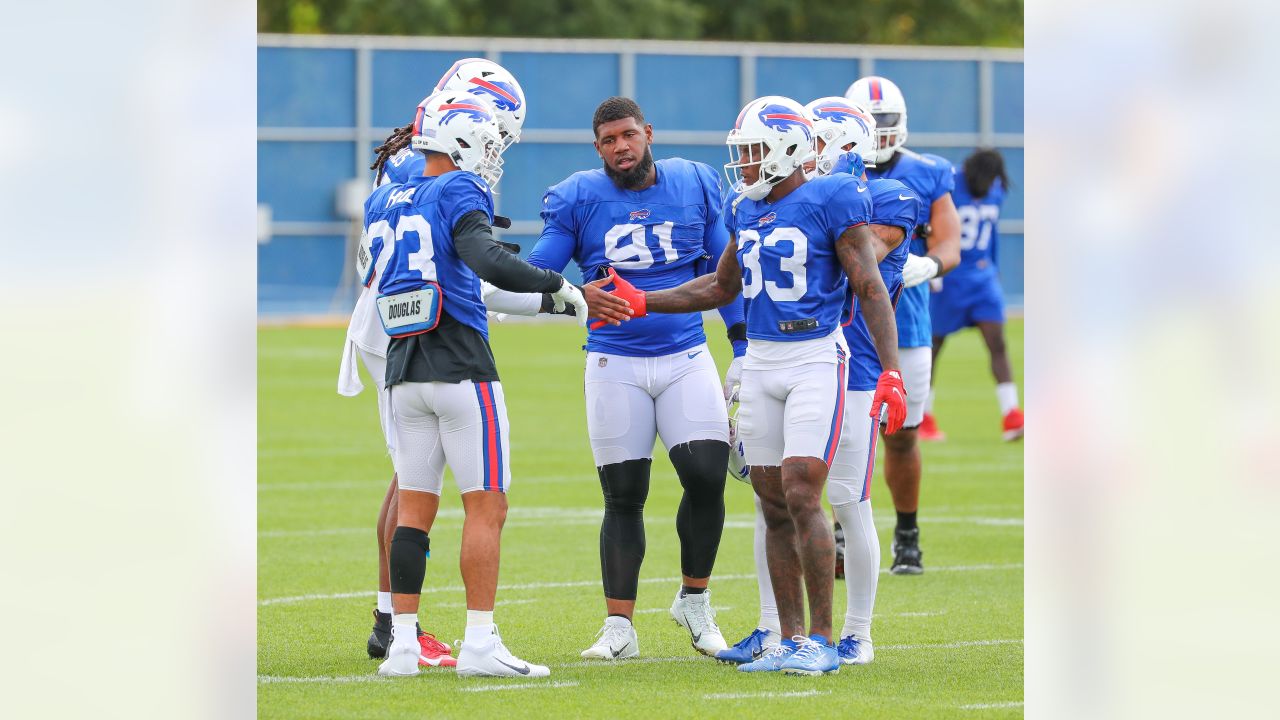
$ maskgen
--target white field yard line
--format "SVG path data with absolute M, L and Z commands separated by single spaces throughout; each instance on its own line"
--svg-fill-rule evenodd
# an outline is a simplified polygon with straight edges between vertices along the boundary
M 717 700 L 756 699 L 789 698 L 809 697 L 833 694 L 831 690 L 821 691 L 814 689 L 802 691 L 768 692 L 718 693 L 703 694 L 702 699 Z
M 359 598 L 374 598 L 376 592 L 369 590 L 340 593 L 311 594 L 260 599 L 257 605 L 266 606 L 320 600 Z M 503 585 L 499 585 L 499 591 L 552 589 L 561 588 L 598 587 L 600 582 L 599 578 L 590 580 L 557 582 L 541 582 Z M 930 566 L 929 572 L 961 572 L 1014 570 L 1023 569 L 1023 563 L 1010 563 L 1008 564 L 986 564 L 959 566 Z M 756 580 L 755 574 L 715 575 L 715 581 Z M 465 586 L 430 587 L 424 588 L 428 596 L 437 593 L 465 591 Z M 680 582 L 680 578 L 642 578 L 639 583 L 668 583 L 674 585 Z M 889 574 L 888 568 L 881 568 L 881 574 Z
M 620 668 L 637 665 L 680 663 L 697 663 L 716 662 L 712 659 L 697 655 L 669 657 L 643 657 L 617 661 L 591 660 L 556 663 L 550 663 L 549 667 L 559 669 L 592 668 L 597 669 Z M 300 677 L 260 675 L 256 679 L 260 684 L 283 683 L 320 683 L 383 682 L 391 679 L 372 674 L 356 676 L 330 676 Z M 880 650 L 910 650 L 955 649 L 971 647 L 1016 644 L 1023 644 L 1023 639 L 985 640 L 879 646 Z M 576 681 L 540 682 L 500 684 L 458 688 L 468 692 L 480 692 L 492 690 L 558 687 L 569 687 L 579 685 Z M 735 699 L 781 697 L 797 697 L 829 693 L 812 690 L 792 692 L 732 693 L 705 694 L 704 699 Z M 978 709 L 1012 707 L 1022 706 L 1022 702 L 963 705 L 960 709 Z
M 1024 702 L 1020 701 L 1011 701 L 1009 702 L 987 703 L 960 705 L 959 708 L 965 710 L 995 709 L 1006 708 L 1016 708 L 1024 706 Z
M 463 692 L 481 692 L 530 689 L 541 689 L 574 687 L 580 684 L 576 681 L 549 681 L 545 682 L 530 682 L 473 686 L 464 686 L 457 688 Z

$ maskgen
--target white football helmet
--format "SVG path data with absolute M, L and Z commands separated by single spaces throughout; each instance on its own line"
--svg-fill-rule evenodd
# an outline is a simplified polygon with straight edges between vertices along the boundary
M 823 148 L 817 151 L 815 170 L 818 175 L 827 175 L 831 173 L 838 159 L 847 152 L 857 152 L 866 164 L 873 166 L 876 154 L 876 124 L 874 118 L 864 110 L 843 97 L 832 96 L 816 99 L 804 107 L 807 115 L 813 123 L 815 138 L 823 141 Z
M 458 61 L 442 76 L 434 91 L 455 90 L 486 98 L 494 105 L 504 143 L 507 147 L 519 141 L 526 110 L 525 96 L 514 75 L 495 62 L 481 58 L 465 58 Z
M 726 175 L 735 192 L 753 200 L 759 200 L 765 197 L 773 187 L 814 157 L 814 139 L 812 123 L 799 103 L 788 98 L 777 96 L 765 96 L 752 101 L 743 108 L 726 140 L 730 154 L 730 162 L 725 165 Z M 755 183 L 745 184 L 741 169 L 753 165 L 759 165 L 759 173 Z
M 870 112 L 876 121 L 878 142 L 875 160 L 878 163 L 888 162 L 899 148 L 905 145 L 907 138 L 907 109 L 904 96 L 900 90 L 893 82 L 878 76 L 868 76 L 855 81 L 844 94 L 846 98 Z
M 462 92 L 449 90 L 433 94 L 420 104 L 415 120 L 412 146 L 415 150 L 439 152 L 449 156 L 460 169 L 480 176 L 491 186 L 496 185 L 502 174 L 501 154 L 505 149 L 493 107 L 487 99 Z

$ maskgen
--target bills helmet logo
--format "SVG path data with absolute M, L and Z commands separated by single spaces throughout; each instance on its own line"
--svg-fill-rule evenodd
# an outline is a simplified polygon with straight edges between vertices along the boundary
M 758 222 L 758 226 L 762 227 L 773 222 L 776 218 L 776 212 L 770 212 L 770 213 L 760 218 Z
M 445 113 L 439 122 L 443 125 L 447 124 L 454 118 L 460 116 L 468 118 L 477 123 L 489 121 L 493 118 L 486 109 L 478 104 L 463 102 L 452 102 L 438 106 L 437 111 Z
M 846 105 L 832 104 L 816 108 L 813 114 L 822 119 L 837 123 L 856 122 L 866 134 L 871 132 L 867 123 L 869 119 L 862 113 L 850 106 Z
M 786 132 L 796 127 L 800 128 L 808 141 L 812 142 L 812 123 L 804 116 L 796 114 L 792 109 L 780 104 L 770 104 L 761 108 L 758 114 L 761 121 L 767 127 L 782 132 Z
M 650 210 L 646 209 L 630 211 L 629 219 L 632 221 L 646 219 L 650 217 Z
M 474 95 L 486 97 L 493 102 L 496 108 L 510 112 L 515 112 L 519 110 L 522 104 L 519 95 L 512 84 L 504 82 L 489 80 L 479 77 L 472 77 L 469 82 L 472 86 L 469 92 Z

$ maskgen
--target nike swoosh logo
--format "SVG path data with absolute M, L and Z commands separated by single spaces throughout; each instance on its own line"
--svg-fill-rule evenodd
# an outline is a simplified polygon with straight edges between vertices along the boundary
M 530 669 L 526 666 L 522 667 L 518 667 L 513 665 L 508 664 L 501 660 L 496 658 L 493 658 L 498 662 L 503 665 L 523 675 L 527 675 L 530 673 Z
M 696 351 L 698 352 L 689 353 L 687 357 L 691 359 L 695 358 L 697 355 L 701 354 L 702 351 Z
M 857 189 L 857 192 L 860 193 L 864 192 L 868 189 L 867 188 L 866 186 L 862 186 Z
M 701 636 L 701 632 L 697 634 L 693 635 L 693 642 L 697 642 L 700 641 Z
M 915 198 L 912 196 L 905 196 L 899 195 L 898 199 L 903 201 L 913 199 Z
M 617 658 L 625 648 L 625 644 L 622 648 L 616 649 L 610 648 L 610 652 L 611 652 L 614 658 Z

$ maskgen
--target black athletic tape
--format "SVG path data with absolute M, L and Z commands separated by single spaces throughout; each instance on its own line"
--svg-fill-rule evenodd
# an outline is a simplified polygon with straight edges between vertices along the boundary
M 737 322 L 727 328 L 727 337 L 730 342 L 739 341 L 747 341 L 746 324 L 745 322 Z
M 509 229 L 512 224 L 511 218 L 499 215 L 494 215 L 492 226 L 501 229 Z

